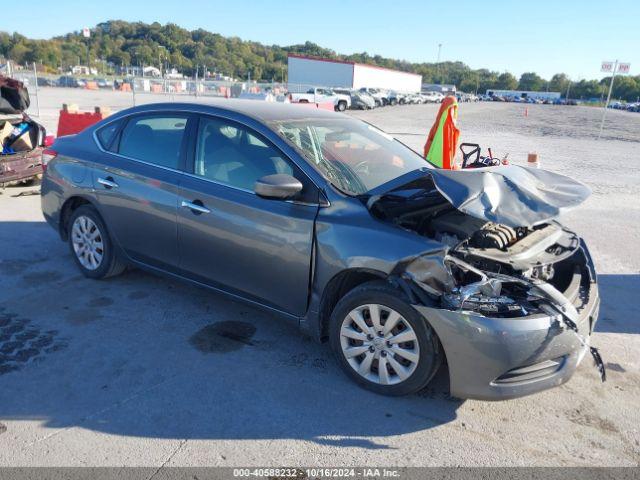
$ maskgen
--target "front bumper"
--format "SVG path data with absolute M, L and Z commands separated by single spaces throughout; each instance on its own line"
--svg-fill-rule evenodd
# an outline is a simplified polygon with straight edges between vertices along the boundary
M 565 326 L 560 315 L 535 314 L 516 318 L 491 318 L 475 312 L 446 310 L 422 305 L 414 305 L 436 331 L 444 348 L 449 368 L 451 395 L 456 397 L 489 400 L 500 400 L 524 396 L 560 385 L 568 381 L 583 358 L 588 349 L 576 334 Z M 563 293 L 578 311 L 577 325 L 579 334 L 588 341 L 598 317 L 600 301 L 596 278 L 588 251 L 584 248 L 585 268 L 578 276 L 577 283 Z M 582 281 L 582 290 L 578 292 Z

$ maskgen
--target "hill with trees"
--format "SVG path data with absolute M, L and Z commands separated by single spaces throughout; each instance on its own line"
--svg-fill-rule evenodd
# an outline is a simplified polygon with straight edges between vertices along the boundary
M 189 76 L 206 71 L 243 79 L 250 75 L 251 79 L 268 82 L 286 80 L 287 57 L 290 53 L 359 62 L 420 74 L 424 83 L 442 83 L 455 84 L 461 91 L 482 93 L 489 89 L 512 89 L 566 92 L 569 85 L 568 76 L 560 72 L 547 81 L 532 71 L 523 73 L 519 79 L 507 72 L 497 72 L 486 69 L 472 69 L 461 62 L 415 63 L 364 53 L 344 55 L 310 42 L 283 47 L 242 40 L 236 37 L 227 37 L 201 29 L 190 31 L 171 23 L 165 25 L 113 20 L 99 24 L 91 30 L 91 38 L 87 41 L 79 31 L 46 40 L 34 40 L 17 33 L 0 32 L 0 55 L 19 64 L 37 63 L 50 72 L 66 73 L 72 65 L 86 64 L 88 44 L 90 62 L 103 74 L 113 72 L 116 67 L 151 65 L 175 68 Z M 599 98 L 606 92 L 609 79 L 571 81 L 570 94 L 572 98 Z M 616 80 L 613 97 L 635 102 L 640 96 L 640 76 L 625 76 Z

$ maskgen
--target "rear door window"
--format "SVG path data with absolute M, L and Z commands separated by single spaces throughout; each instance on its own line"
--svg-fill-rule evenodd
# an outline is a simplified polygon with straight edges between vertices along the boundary
M 179 169 L 183 141 L 188 119 L 186 115 L 156 115 L 150 116 L 140 116 L 131 118 L 123 130 L 120 139 L 118 153 L 124 156 L 156 165 L 175 169 Z

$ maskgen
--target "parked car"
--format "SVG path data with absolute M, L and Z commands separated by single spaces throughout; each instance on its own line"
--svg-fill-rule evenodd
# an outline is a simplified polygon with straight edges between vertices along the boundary
M 43 151 L 47 139 L 45 127 L 30 118 L 26 112 L 30 103 L 28 91 L 22 82 L 0 76 L 0 186 L 11 182 L 32 180 L 42 173 L 42 163 Z
M 361 88 L 360 91 L 369 95 L 373 97 L 375 101 L 377 106 L 385 106 L 389 104 L 388 93 L 381 89 L 373 88 Z
M 440 103 L 444 97 L 441 93 L 432 91 L 424 91 L 420 94 L 422 103 Z
M 472 102 L 476 102 L 478 101 L 478 97 L 476 95 L 468 93 L 462 92 L 457 92 L 456 95 L 457 101 L 463 103 Z
M 76 88 L 80 86 L 80 82 L 75 77 L 71 76 L 61 76 L 57 81 L 57 86 L 62 87 L 69 87 Z
M 333 103 L 335 110 L 342 112 L 351 107 L 351 100 L 350 95 L 338 94 L 327 88 L 313 88 L 304 93 L 291 93 L 291 101 L 299 103 Z
M 94 80 L 99 88 L 104 89 L 112 89 L 113 87 L 113 81 L 103 78 L 98 78 Z
M 370 96 L 356 90 L 348 89 L 336 88 L 332 90 L 338 94 L 342 95 L 346 95 L 350 97 L 350 108 L 366 110 L 375 108 L 375 100 Z
M 57 82 L 51 78 L 39 76 L 37 79 L 37 84 L 39 87 L 46 86 L 48 87 L 57 86 Z
M 389 105 L 395 105 L 409 103 L 407 100 L 412 94 L 408 94 L 400 93 L 396 91 L 390 90 L 387 94 L 388 101 Z
M 206 104 L 182 103 L 151 104 L 123 110 L 76 135 L 57 139 L 50 151 L 42 185 L 42 210 L 46 220 L 68 244 L 74 262 L 85 277 L 99 279 L 123 273 L 126 265 L 133 265 L 232 295 L 292 321 L 317 340 L 328 339 L 340 365 L 354 381 L 380 394 L 405 395 L 425 388 L 446 358 L 452 395 L 463 398 L 504 399 L 532 393 L 566 383 L 589 348 L 589 338 L 597 318 L 599 299 L 594 266 L 583 240 L 553 219 L 561 212 L 586 200 L 589 188 L 560 174 L 513 165 L 464 171 L 433 169 L 420 155 L 369 124 L 336 113 L 276 103 L 220 100 Z

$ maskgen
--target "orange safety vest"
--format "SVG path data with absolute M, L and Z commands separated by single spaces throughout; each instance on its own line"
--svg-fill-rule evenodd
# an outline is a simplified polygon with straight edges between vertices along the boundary
M 455 163 L 454 159 L 460 131 L 456 126 L 458 105 L 455 96 L 447 96 L 443 100 L 435 121 L 429 133 L 424 149 L 424 156 L 427 161 L 440 168 L 447 169 L 455 169 L 459 168 Z

